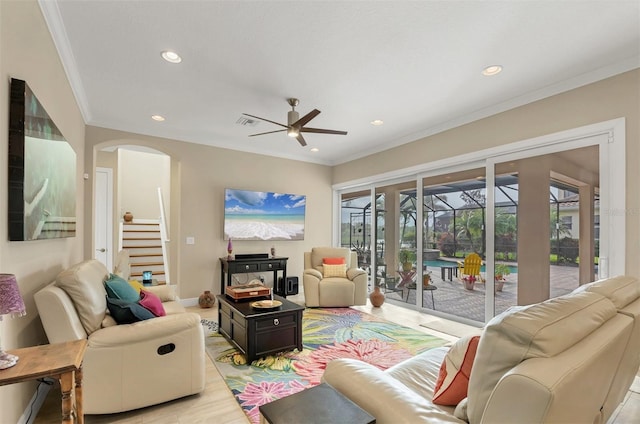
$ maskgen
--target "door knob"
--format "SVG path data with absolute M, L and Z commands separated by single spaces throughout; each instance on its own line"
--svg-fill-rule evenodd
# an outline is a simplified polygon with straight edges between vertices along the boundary
M 102 253 L 106 252 L 106 249 L 104 248 L 100 248 L 102 249 L 95 249 L 98 251 Z

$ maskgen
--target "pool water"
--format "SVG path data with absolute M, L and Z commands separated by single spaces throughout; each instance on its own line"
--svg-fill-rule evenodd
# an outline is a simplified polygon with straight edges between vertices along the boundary
M 440 260 L 437 260 L 433 261 L 425 261 L 423 262 L 423 266 L 427 266 L 427 268 L 438 268 L 448 266 L 457 266 L 457 262 L 451 261 Z M 517 266 L 515 266 L 509 265 L 509 270 L 510 268 L 511 273 L 517 273 Z M 481 272 L 485 272 L 485 267 L 483 264 L 481 267 Z

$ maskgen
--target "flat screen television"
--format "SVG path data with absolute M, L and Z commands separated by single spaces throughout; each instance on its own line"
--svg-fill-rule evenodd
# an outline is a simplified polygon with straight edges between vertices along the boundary
M 267 240 L 271 241 L 290 240 L 304 240 L 304 233 L 306 196 L 302 195 L 230 189 L 225 189 L 224 214 L 224 240 Z

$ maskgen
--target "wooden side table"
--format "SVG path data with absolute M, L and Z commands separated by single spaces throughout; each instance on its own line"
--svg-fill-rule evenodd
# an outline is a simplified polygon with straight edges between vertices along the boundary
M 48 377 L 59 379 L 62 393 L 62 423 L 69 424 L 73 422 L 72 412 L 75 399 L 75 410 L 76 422 L 80 424 L 84 423 L 84 419 L 82 403 L 82 363 L 87 344 L 86 338 L 74 341 L 23 348 L 9 351 L 9 353 L 19 356 L 19 360 L 15 366 L 0 371 L 0 386 Z

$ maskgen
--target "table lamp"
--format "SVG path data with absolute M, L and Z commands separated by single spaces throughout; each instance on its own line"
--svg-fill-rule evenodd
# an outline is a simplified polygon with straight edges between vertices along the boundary
M 26 315 L 26 311 L 23 299 L 20 293 L 15 275 L 11 274 L 0 274 L 0 322 L 5 314 L 11 317 L 18 317 Z M 19 361 L 17 356 L 6 353 L 2 348 L 1 339 L 0 342 L 0 370 L 12 367 Z

